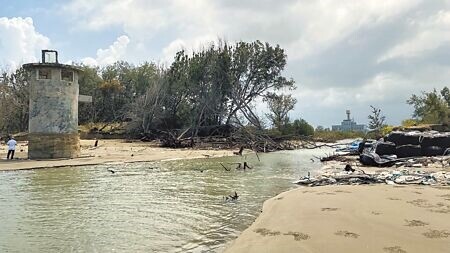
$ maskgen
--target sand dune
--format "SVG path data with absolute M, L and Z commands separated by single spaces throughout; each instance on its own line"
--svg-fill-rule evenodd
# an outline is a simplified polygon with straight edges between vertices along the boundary
M 436 252 L 449 252 L 450 246 L 450 187 L 434 187 L 408 186 L 371 185 L 367 186 L 328 186 L 309 188 L 299 188 L 279 195 L 265 202 L 262 213 L 252 226 L 246 230 L 227 248 L 226 253 L 303 252 L 385 252 L 389 253 Z

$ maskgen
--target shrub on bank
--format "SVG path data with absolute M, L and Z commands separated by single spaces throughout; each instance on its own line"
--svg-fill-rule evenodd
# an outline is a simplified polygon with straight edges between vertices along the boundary
M 347 139 L 349 139 L 364 138 L 366 134 L 363 132 L 348 131 L 350 132 L 335 131 L 317 130 L 316 130 L 314 134 L 314 139 L 318 141 L 333 142 L 340 140 Z

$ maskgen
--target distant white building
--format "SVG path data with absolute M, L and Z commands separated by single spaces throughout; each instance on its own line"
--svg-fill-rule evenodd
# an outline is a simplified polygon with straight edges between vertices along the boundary
M 366 132 L 367 130 L 366 126 L 363 124 L 357 124 L 354 120 L 350 118 L 350 110 L 346 110 L 347 118 L 348 119 L 343 120 L 341 124 L 342 125 L 333 125 L 332 127 L 332 131 L 342 131 L 344 132 L 349 131 L 353 131 Z

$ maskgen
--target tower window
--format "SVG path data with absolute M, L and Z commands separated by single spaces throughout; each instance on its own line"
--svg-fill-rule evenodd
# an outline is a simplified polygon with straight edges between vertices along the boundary
M 61 72 L 61 80 L 66 81 L 73 82 L 74 78 L 74 74 L 73 71 L 68 70 L 64 69 L 62 69 Z
M 38 69 L 38 79 L 51 79 L 51 70 L 49 69 Z

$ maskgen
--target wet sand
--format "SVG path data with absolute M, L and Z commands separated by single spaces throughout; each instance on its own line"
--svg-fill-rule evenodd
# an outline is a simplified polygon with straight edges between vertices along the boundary
M 172 159 L 185 159 L 204 158 L 228 156 L 233 155 L 232 150 L 218 150 L 212 149 L 208 150 L 188 149 L 171 149 L 158 147 L 156 143 L 142 142 L 141 141 L 127 142 L 124 140 L 99 140 L 98 146 L 94 147 L 95 140 L 81 140 L 81 157 L 74 159 L 33 160 L 27 160 L 27 155 L 28 147 L 26 142 L 18 142 L 16 149 L 15 160 L 6 160 L 7 153 L 7 149 L 6 145 L 1 145 L 0 156 L 0 170 L 9 170 L 32 169 L 56 167 L 91 165 L 111 163 L 122 163 L 141 162 L 156 161 Z
M 253 224 L 228 246 L 225 253 L 278 252 L 382 252 L 392 253 L 431 252 L 449 252 L 450 246 L 450 187 L 371 185 L 359 186 L 327 186 L 308 188 L 302 187 L 279 195 L 265 202 L 262 213 Z

